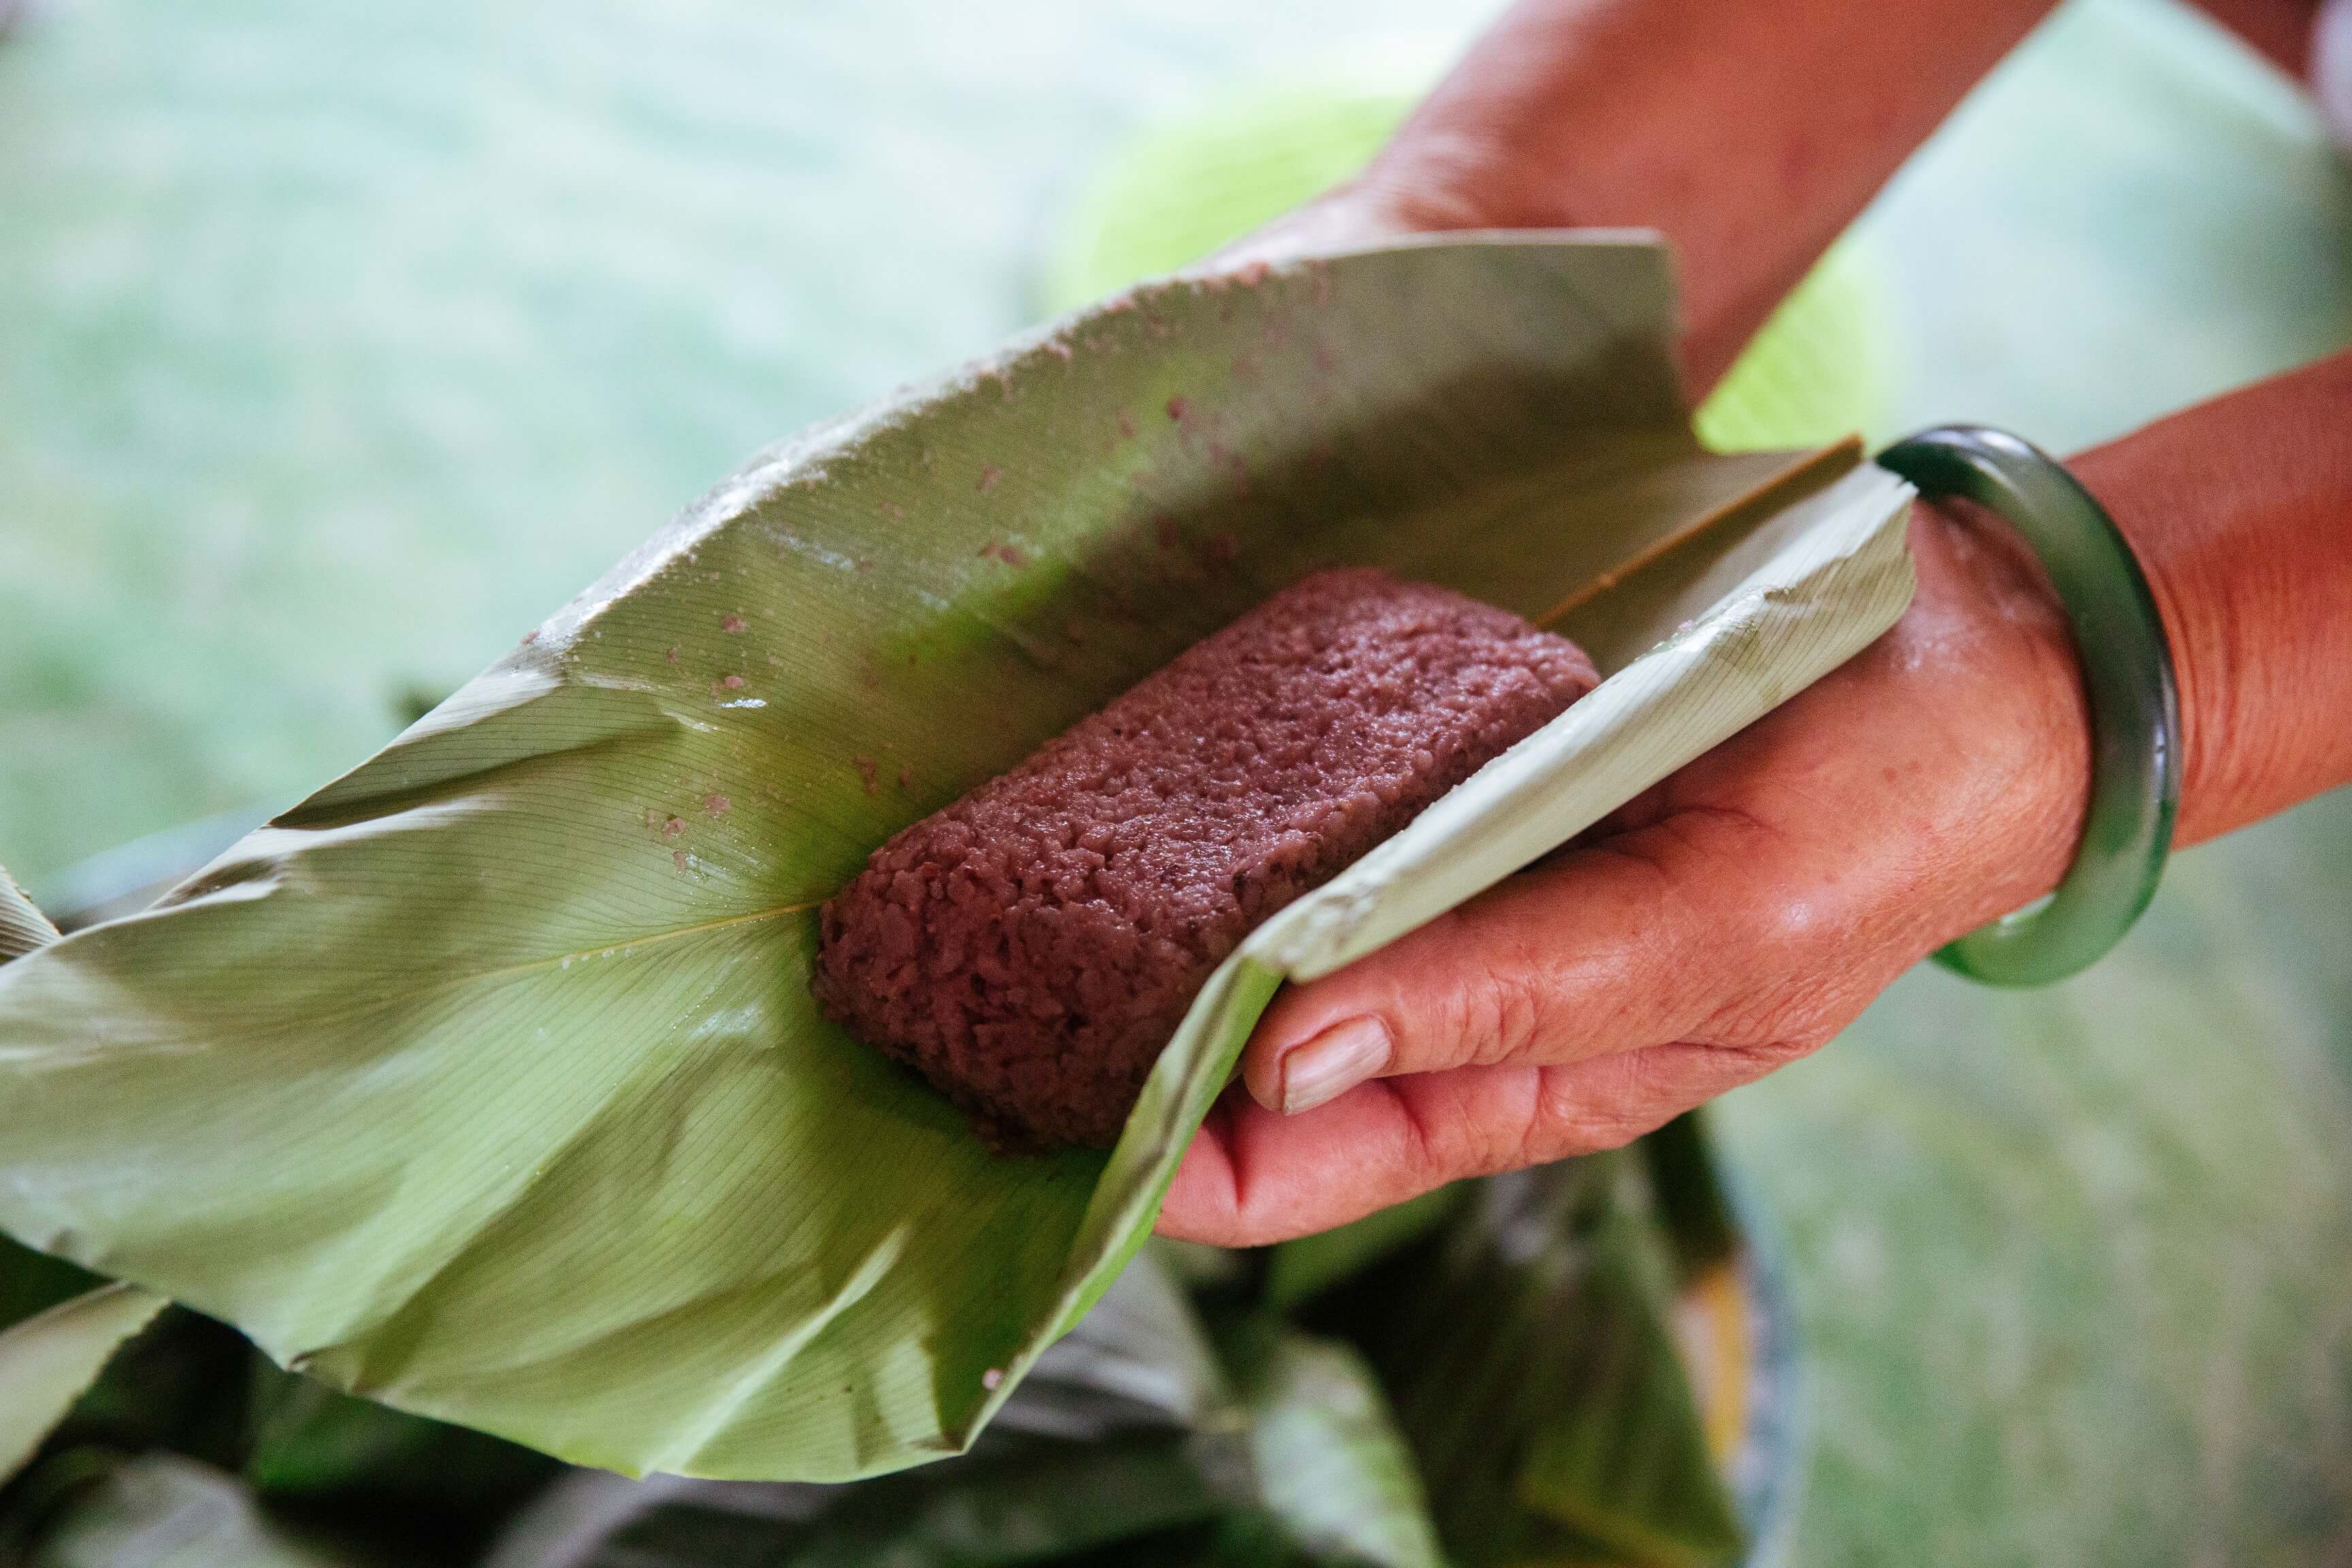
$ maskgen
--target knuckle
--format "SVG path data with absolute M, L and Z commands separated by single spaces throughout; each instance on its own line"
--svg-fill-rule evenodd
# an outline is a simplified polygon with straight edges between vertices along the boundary
M 1741 1081 L 1759 1077 L 1811 1055 L 1827 1042 L 1833 1031 L 1822 1031 L 1782 1037 L 1736 1052 L 1737 1057 L 1752 1070 L 1744 1075 Z
M 1790 1012 L 1788 1000 L 1776 987 L 1738 996 L 1707 1017 L 1700 1033 L 1707 1044 L 1726 1049 L 1761 1048 L 1789 1032 Z
M 1511 1096 L 1496 1094 L 1515 1078 L 1536 1079 L 1536 1072 L 1515 1073 L 1508 1069 L 1473 1069 L 1398 1087 L 1411 1129 L 1411 1143 L 1403 1161 L 1420 1187 L 1432 1187 L 1452 1180 L 1494 1173 L 1525 1163 L 1520 1156 L 1528 1117 L 1526 1105 L 1509 1103 Z
M 1591 1076 L 1555 1071 L 1547 1073 L 1538 1112 L 1532 1120 L 1528 1163 L 1622 1147 L 1664 1121 L 1669 1114 L 1649 1079 L 1655 1076 L 1642 1052 L 1630 1052 L 1612 1059 L 1610 1078 L 1619 1080 L 1606 1093 L 1596 1093 Z
M 1401 1162 L 1417 1184 L 1433 1185 L 1478 1173 L 1469 1168 L 1466 1138 L 1476 1133 L 1474 1122 L 1453 1098 L 1413 1090 L 1410 1086 L 1396 1086 L 1409 1139 Z
M 1541 1039 L 1550 1009 L 1548 984 L 1521 963 L 1489 963 L 1472 992 L 1471 1016 L 1465 1020 L 1465 1061 L 1470 1065 L 1493 1066 L 1520 1059 L 1528 1055 Z
M 1700 1036 L 1709 1044 L 1728 1049 L 1766 1053 L 1784 1061 L 1807 1054 L 1828 1041 L 1857 1016 L 1885 984 L 1872 974 L 1812 966 L 1762 985 L 1720 1008 L 1707 1019 Z

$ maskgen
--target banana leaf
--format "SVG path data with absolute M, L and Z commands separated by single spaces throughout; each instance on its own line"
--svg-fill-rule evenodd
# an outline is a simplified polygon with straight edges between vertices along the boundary
M 1178 1560 L 1427 1568 L 1442 1563 L 1412 1461 L 1370 1370 L 1348 1345 L 1303 1333 L 1267 1311 L 1240 1313 L 1209 1337 L 1155 1248 L 1145 1250 L 1077 1329 L 1052 1347 L 968 1457 L 846 1487 L 624 1478 L 578 1471 L 520 1517 L 488 1559 L 488 1568 L 689 1568 L 752 1561 L 839 1568 L 919 1563 L 929 1568 L 985 1568 L 1098 1556 L 1117 1563 L 1162 1548 Z
M 0 1332 L 0 1481 L 14 1474 L 35 1452 L 123 1342 L 146 1327 L 166 1303 L 136 1287 L 115 1283 L 74 1298 Z
M 100 1283 L 80 1270 L 0 1238 L 0 1482 L 5 1482 L 30 1459 L 122 1343 L 146 1327 L 165 1304 L 161 1299 L 126 1285 Z M 57 940 L 58 932 L 0 867 L 0 965 Z
M 0 1236 L 0 1331 L 44 1312 L 79 1292 L 99 1289 L 105 1281 L 60 1259 L 31 1250 Z M 58 931 L 16 885 L 5 868 L 0 868 L 0 964 L 57 940 Z M 5 1355 L 0 1355 L 0 1383 L 9 1376 Z M 0 1406 L 0 1424 L 9 1419 L 5 1406 Z M 0 1476 L 5 1476 L 8 1467 L 0 1464 Z M 5 1437 L 0 1437 L 0 1450 L 6 1447 Z
M 1206 1521 L 1258 1502 L 1245 1411 L 1185 1296 L 1153 1248 L 1141 1253 L 1080 1326 L 1050 1348 L 970 1454 L 915 1471 L 845 1487 L 689 1480 L 663 1475 L 638 1481 L 598 1471 L 575 1471 L 518 1518 L 489 1557 L 489 1568 L 705 1568 L 742 1562 L 788 1562 L 835 1568 L 919 1562 L 929 1568 L 971 1568 L 1049 1560 Z
M 9 875 L 5 867 L 0 867 L 0 964 L 56 940 L 58 933 Z
M 425 1568 L 423 1562 L 342 1542 L 273 1520 L 233 1476 L 177 1455 L 157 1452 L 105 1468 L 60 1505 L 21 1561 L 26 1568 Z
M 1280 1556 L 1294 1560 L 1384 1568 L 1444 1568 L 1444 1562 L 1416 1467 L 1372 1372 L 1350 1346 L 1300 1331 L 1268 1312 L 1249 1316 L 1222 1337 L 1223 1347 L 1250 1415 L 1250 1439 L 1261 1510 Z
M 1437 1525 L 1452 1561 L 1465 1565 L 1596 1561 L 1680 1568 L 1730 1561 L 1742 1544 L 1739 1521 L 1709 1457 L 1691 1391 L 1668 1329 L 1673 1261 L 1652 1203 L 1642 1156 L 1625 1150 L 1471 1184 L 1456 1221 L 1321 1298 L 1307 1321 L 1362 1345 L 1389 1391 L 1433 1502 Z
M 1474 1189 L 1457 1182 L 1328 1230 L 1282 1243 L 1270 1249 L 1264 1292 L 1268 1305 L 1283 1312 L 1298 1309 L 1323 1292 L 1433 1232 L 1456 1214 Z
M 561 1467 L 544 1456 L 479 1432 L 391 1409 L 259 1363 L 242 1478 L 264 1500 L 354 1516 L 390 1516 L 409 1525 L 412 1532 L 459 1537 L 483 1534 L 524 1499 L 553 1479 Z
M 1166 1181 L 1275 986 L 1344 964 L 1550 848 L 1858 650 L 1908 601 L 1903 486 L 1853 453 L 1707 455 L 1689 435 L 1670 360 L 1671 289 L 1661 247 L 1639 236 L 1471 237 L 1300 262 L 1243 279 L 1169 279 L 1055 324 L 934 385 L 794 438 L 719 488 L 371 761 L 259 830 L 147 912 L 89 929 L 0 971 L 0 1228 L 236 1324 L 280 1363 L 355 1393 L 607 1468 L 750 1479 L 851 1479 L 963 1451 L 1045 1346 L 1081 1317 L 1147 1235 Z M 1609 677 L 1599 689 L 1347 873 L 1268 923 L 1210 982 L 1160 1060 L 1117 1150 L 997 1160 L 933 1093 L 819 1018 L 805 989 L 818 905 L 886 835 L 979 782 L 1288 581 L 1327 563 L 1366 563 L 1446 584 L 1576 635 Z
M 43 1312 L 73 1296 L 101 1288 L 108 1281 L 65 1260 L 35 1251 L 0 1237 L 0 1330 Z

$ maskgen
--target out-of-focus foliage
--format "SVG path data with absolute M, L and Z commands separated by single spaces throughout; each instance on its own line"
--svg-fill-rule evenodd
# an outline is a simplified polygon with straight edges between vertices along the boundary
M 1656 1231 L 1637 1163 L 1609 1158 L 1547 1172 L 1534 1195 L 1467 1183 L 1444 1206 L 1420 1205 L 1409 1237 L 1370 1266 L 1325 1271 L 1310 1331 L 1270 1304 L 1265 1255 L 1226 1254 L 1230 1266 L 1179 1271 L 1156 1243 L 1073 1332 L 1053 1346 L 969 1455 L 853 1485 L 637 1480 L 590 1471 L 343 1394 L 267 1364 L 234 1332 L 193 1313 L 172 1311 L 120 1355 L 0 1503 L 0 1566 L 350 1564 L 354 1568 L 1011 1568 L 1014 1563 L 1198 1563 L 1202 1568 L 1440 1568 L 1495 1561 L 1492 1523 L 1433 1488 L 1515 1475 L 1511 1540 L 1574 1549 L 1580 1561 L 1671 1567 L 1720 1559 L 1694 1548 L 1692 1499 L 1712 1495 L 1690 1398 L 1672 1357 L 1650 1364 L 1611 1347 L 1662 1345 L 1663 1298 L 1612 1289 L 1636 1278 L 1632 1257 L 1659 1279 L 1664 1233 Z M 1549 1380 L 1529 1394 L 1547 1417 L 1520 1414 L 1479 1436 L 1431 1420 L 1427 1392 L 1381 1375 L 1371 1360 L 1457 1308 L 1437 1279 L 1497 1292 L 1519 1307 L 1485 1355 L 1468 1340 L 1449 1371 L 1489 1390 L 1529 1368 Z M 1431 1287 L 1398 1300 L 1389 1279 L 1408 1251 L 1439 1249 L 1477 1275 L 1432 1277 Z M 1528 1358 L 1532 1336 L 1590 1352 Z M 1583 1533 L 1542 1521 L 1565 1505 Z
M 0 1482 L 8 1479 L 33 1455 L 123 1342 L 141 1331 L 166 1304 L 132 1286 L 116 1283 L 86 1291 L 0 1331 Z
M 1282 1310 L 1294 1309 L 1358 1271 L 1423 1237 L 1445 1222 L 1467 1197 L 1467 1189 L 1458 1185 L 1441 1188 L 1334 1229 L 1281 1244 L 1270 1249 L 1265 1287 L 1269 1303 Z
M 1495 1387 L 1510 1382 L 1537 1337 L 1562 1346 L 1524 1405 L 1545 1418 L 1416 1433 L 1402 1423 L 1363 1347 L 1391 1346 L 1461 1301 L 1440 1290 L 1393 1302 L 1395 1277 L 1377 1267 L 1327 1275 L 1310 1333 L 1265 1303 L 1265 1290 L 1221 1271 L 1189 1298 L 1160 1247 L 1146 1250 L 1077 1331 L 1052 1349 L 971 1455 L 846 1489 L 574 1473 L 523 1514 L 489 1561 L 490 1568 L 695 1568 L 741 1562 L 875 1568 L 900 1563 L 962 1568 L 1038 1563 L 1429 1568 L 1500 1561 L 1497 1533 L 1477 1509 L 1433 1496 L 1428 1458 L 1444 1444 L 1461 1470 L 1520 1479 L 1533 1502 L 1504 1499 L 1513 1543 L 1576 1552 L 1580 1562 L 1679 1565 L 1722 1561 L 1738 1544 L 1696 1431 L 1678 1363 L 1610 1349 L 1665 1350 L 1663 1299 L 1619 1288 L 1635 1277 L 1625 1259 L 1664 1267 L 1638 1165 L 1611 1157 L 1548 1172 L 1535 1203 L 1474 1182 L 1454 1191 L 1454 1227 L 1429 1204 L 1399 1226 L 1486 1268 L 1467 1289 L 1493 1288 L 1521 1304 L 1507 1332 L 1481 1354 L 1465 1333 L 1450 1370 Z M 1532 1257 L 1498 1263 L 1487 1244 L 1507 1209 L 1506 1246 L 1532 1247 Z M 1579 1534 L 1538 1516 L 1559 1506 L 1590 1531 Z M 1529 1436 L 1567 1436 L 1567 1450 L 1532 1452 Z M 1265 1277 L 1264 1259 L 1242 1259 L 1241 1274 Z M 1529 1289 L 1522 1267 L 1553 1287 Z
M 1443 1568 L 1444 1558 L 1413 1456 L 1396 1426 L 1379 1382 L 1356 1352 L 1344 1343 L 1305 1334 L 1270 1314 L 1255 1314 L 1234 1323 L 1219 1337 L 1246 1409 L 1257 1500 L 1268 1530 L 1290 1554 L 1319 1563 L 1370 1564 L 1376 1568 Z
M 1442 1532 L 1457 1561 L 1475 1567 L 1595 1552 L 1635 1562 L 1684 1565 L 1722 1562 L 1741 1539 L 1733 1507 L 1710 1461 L 1691 1392 L 1666 1324 L 1675 1260 L 1658 1226 L 1640 1157 L 1617 1152 L 1487 1180 L 1470 1186 L 1454 1220 L 1319 1297 L 1306 1314 L 1309 1324 L 1349 1333 L 1378 1368 L 1421 1467 Z
M 434 1532 L 443 1538 L 473 1539 L 503 1519 L 520 1501 L 554 1479 L 563 1467 L 545 1456 L 482 1433 L 397 1411 L 280 1370 L 256 1355 L 242 1474 L 260 1497 L 306 1511 L 379 1519 L 407 1517 L 432 1521 Z
M 429 1568 L 431 1558 L 336 1539 L 327 1532 L 305 1530 L 268 1513 L 236 1477 L 194 1459 L 163 1451 L 124 1460 L 84 1450 L 61 1457 L 50 1477 L 46 1524 L 32 1543 L 12 1547 L 0 1522 L 0 1559 L 27 1568 Z

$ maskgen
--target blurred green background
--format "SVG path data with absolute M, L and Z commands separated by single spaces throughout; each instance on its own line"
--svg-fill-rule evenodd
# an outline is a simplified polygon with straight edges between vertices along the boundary
M 57 909 L 163 869 L 358 761 L 760 445 L 946 363 L 1232 221 L 1241 167 L 1279 192 L 1338 171 L 1493 11 L 1439 0 L 1029 0 L 1016 6 L 499 0 L 426 11 L 323 0 L 41 0 L 0 45 L 0 859 Z M 2352 804 L 2339 795 L 2180 861 L 2151 919 L 2108 964 L 2048 994 L 2000 996 L 1922 970 L 1822 1056 L 1727 1101 L 1717 1123 L 1798 1310 L 1800 1496 L 1760 1555 L 1808 1562 L 2308 1562 L 2352 1548 Z M 2352 340 L 2352 178 L 2292 89 L 2198 17 L 2160 0 L 2074 0 L 1985 86 L 1847 237 L 1803 317 L 1707 411 L 1709 435 L 1727 442 L 1982 418 L 2065 451 Z

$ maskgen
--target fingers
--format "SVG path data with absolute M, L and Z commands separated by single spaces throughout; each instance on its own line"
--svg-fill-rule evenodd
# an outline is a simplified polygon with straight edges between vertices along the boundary
M 1366 1079 L 1494 1066 L 1553 1067 L 1697 1035 L 1748 987 L 1755 972 L 1755 927 L 1743 921 L 1739 867 L 1757 860 L 1769 830 L 1733 814 L 1683 813 L 1520 874 L 1458 910 L 1330 976 L 1284 991 L 1261 1021 L 1244 1057 L 1244 1081 L 1262 1107 L 1295 1114 L 1335 1100 Z
M 1162 1234 L 1223 1246 L 1255 1246 L 1324 1230 L 1454 1181 L 1622 1145 L 1694 1104 L 1756 1079 L 1797 1053 L 1794 1047 L 1731 1048 L 1684 1042 L 1649 1047 L 1556 1067 L 1476 1067 L 1369 1082 L 1310 1111 L 1284 1117 L 1238 1094 L 1226 1095 L 1191 1146 L 1166 1198 L 1159 1226 Z

